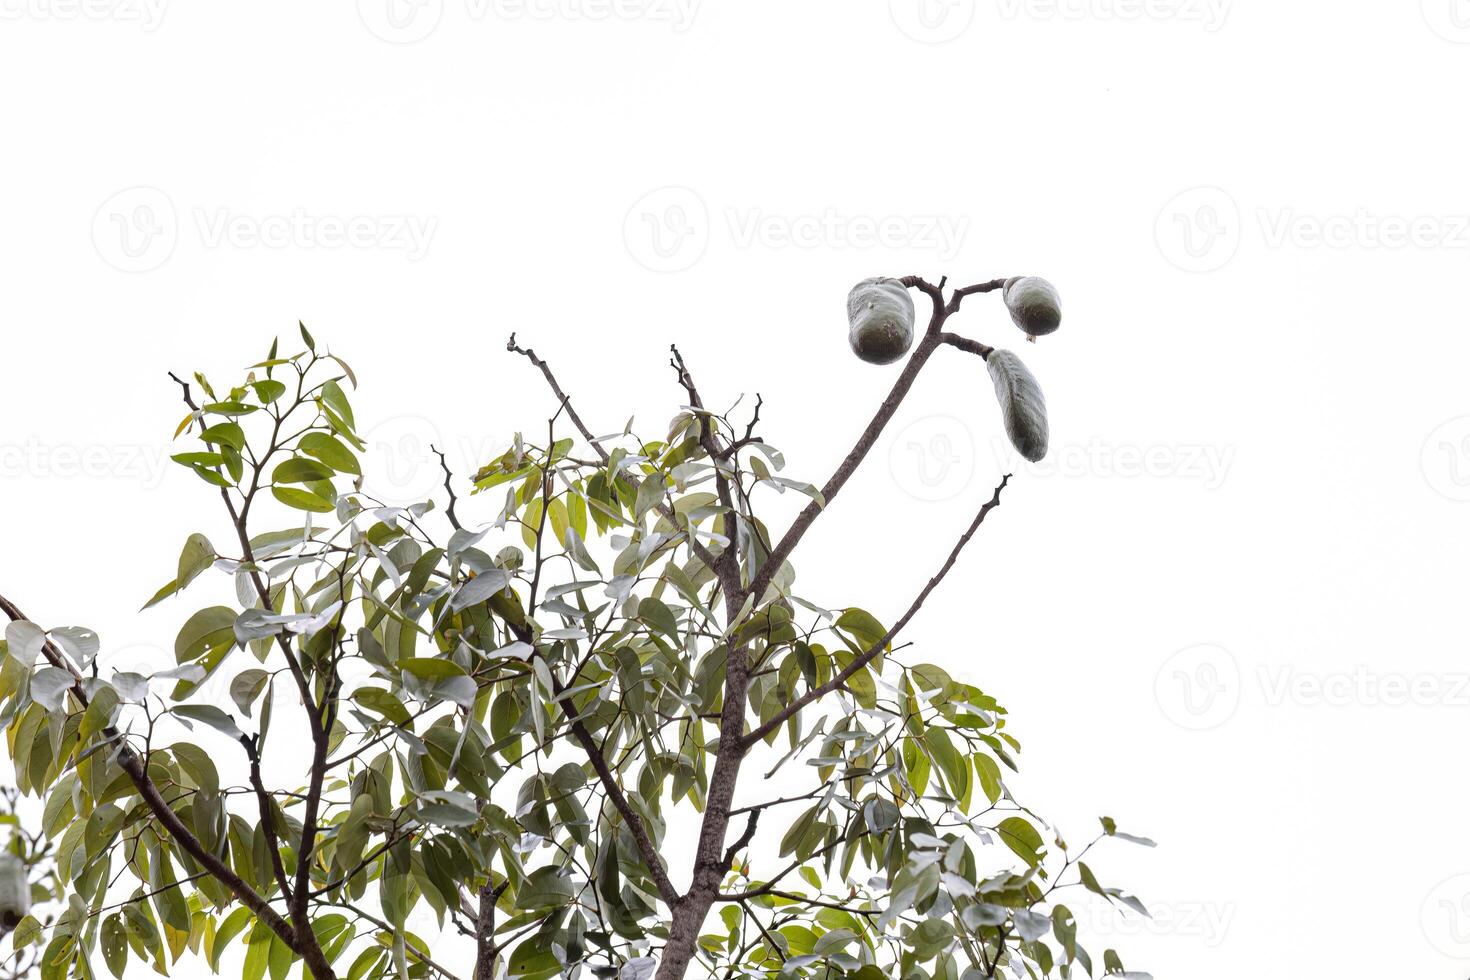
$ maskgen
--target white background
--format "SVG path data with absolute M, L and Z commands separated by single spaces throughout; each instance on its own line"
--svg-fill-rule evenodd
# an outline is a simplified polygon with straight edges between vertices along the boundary
M 1470 786 L 1463 776 L 1470 694 L 1463 624 L 1470 487 L 1464 97 L 1470 60 L 1470 6 L 1463 0 L 1354 3 L 1296 0 L 828 0 L 538 0 L 529 7 L 478 0 L 234 5 L 134 0 L 0 0 L 0 270 L 0 589 L 45 625 L 92 625 L 112 662 L 169 660 L 173 634 L 194 603 L 134 612 L 171 573 L 182 537 L 195 529 L 224 538 L 215 497 L 165 457 L 182 409 L 167 369 L 231 378 L 302 319 L 359 372 L 358 416 L 378 451 L 372 481 L 387 496 L 433 490 L 426 443 L 441 442 L 461 473 L 503 447 L 517 427 L 540 433 L 553 406 L 538 377 L 503 347 L 512 329 L 551 360 L 594 428 L 660 427 L 681 402 L 666 355 L 677 340 L 711 403 L 764 394 L 764 436 L 788 452 L 789 474 L 822 483 L 899 370 L 859 364 L 845 347 L 845 291 L 866 275 L 1048 276 L 1065 299 L 1061 332 L 1026 346 L 994 296 L 970 299 L 955 329 L 1022 353 L 1045 387 L 1052 414 L 1052 459 L 1019 471 L 1000 508 L 907 635 L 922 653 L 1001 698 L 1022 741 L 1025 799 L 1080 841 L 1106 812 L 1162 847 L 1106 850 L 1097 867 L 1154 907 L 1153 925 L 1083 916 L 1084 929 L 1160 978 L 1359 976 L 1462 978 L 1470 967 Z M 988 379 L 977 359 L 942 350 L 862 471 L 796 555 L 804 595 L 897 616 L 1008 467 Z

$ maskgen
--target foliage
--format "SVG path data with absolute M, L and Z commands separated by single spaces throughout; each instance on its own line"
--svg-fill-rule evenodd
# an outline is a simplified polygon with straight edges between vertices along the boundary
M 449 976 L 436 929 L 470 937 L 479 977 L 615 976 L 680 976 L 690 964 L 711 975 L 903 977 L 1070 976 L 1123 972 L 1116 952 L 1088 953 L 1061 892 L 1144 910 L 1137 900 L 1099 882 L 1084 857 L 1009 792 L 1019 746 L 993 696 L 895 649 L 893 640 L 1001 497 L 997 487 L 940 572 L 899 621 L 797 594 L 790 551 L 867 450 L 821 490 L 785 476 L 783 455 L 757 437 L 760 407 L 745 426 L 706 410 L 677 350 L 672 363 L 689 402 L 654 439 L 628 431 L 593 439 L 543 360 L 513 345 L 545 374 L 559 400 L 544 433 L 521 436 L 472 476 L 473 501 L 456 497 L 449 469 L 440 501 L 385 507 L 364 488 L 350 368 L 302 329 L 302 351 L 270 355 L 227 389 L 194 374 L 175 458 L 221 498 L 225 531 L 186 539 L 173 577 L 146 603 L 183 602 L 205 576 L 228 576 L 236 601 L 194 611 L 175 638 L 176 667 L 155 674 L 99 670 L 100 641 L 87 629 L 37 627 L 12 605 L 0 671 L 0 720 L 20 791 L 40 797 L 65 901 L 54 921 L 16 936 L 39 952 L 42 977 L 121 975 L 131 960 L 196 977 L 233 946 L 244 950 L 246 979 L 280 978 L 298 961 L 315 977 Z M 798 493 L 811 502 L 779 541 L 756 513 L 768 493 Z M 942 288 L 912 281 L 935 301 L 936 319 L 905 370 L 915 372 L 940 343 Z M 754 803 L 740 765 L 793 791 Z M 483 526 L 462 526 L 458 511 L 488 505 Z M 880 430 L 904 392 L 896 390 L 873 423 Z M 1105 819 L 1099 836 L 1132 839 Z

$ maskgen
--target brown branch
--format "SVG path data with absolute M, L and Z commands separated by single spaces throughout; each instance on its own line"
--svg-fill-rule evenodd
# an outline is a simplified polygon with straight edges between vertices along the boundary
M 282 894 L 290 904 L 292 893 L 280 854 L 280 847 L 274 819 L 274 808 L 271 804 L 262 780 L 258 747 L 259 736 L 242 735 L 239 740 L 246 752 L 250 765 L 249 780 L 256 796 L 260 815 L 260 825 L 266 841 L 272 864 L 272 870 Z
M 519 347 L 515 342 L 515 334 L 511 333 L 506 350 L 525 356 L 541 371 L 555 395 L 564 406 L 569 417 L 578 430 L 589 443 L 604 463 L 608 462 L 609 456 L 573 408 L 569 398 L 561 388 L 546 361 L 538 357 L 532 349 Z
M 961 552 L 977 531 L 990 511 L 999 506 L 1001 493 L 1008 484 L 1010 477 L 1008 473 L 996 488 L 992 496 L 980 509 L 968 528 L 960 538 L 939 570 L 927 583 L 902 616 L 879 640 L 826 683 L 812 689 L 780 710 L 768 721 L 749 733 L 742 742 L 747 749 L 763 739 L 808 705 L 838 689 L 858 671 L 862 669 L 890 644 L 893 639 L 915 615 L 928 597 L 955 564 Z
M 741 585 L 737 540 L 738 523 L 728 475 L 721 467 L 725 451 L 720 445 L 709 415 L 685 362 L 676 345 L 671 345 L 672 361 L 679 379 L 697 413 L 700 426 L 700 444 L 710 459 L 715 474 L 717 494 L 725 511 L 723 522 L 727 545 L 712 567 L 725 591 L 727 608 L 738 610 L 746 597 Z M 692 527 L 689 540 L 693 541 Z
M 318 980 L 333 980 L 335 974 L 314 940 L 309 944 L 302 942 L 291 925 L 270 906 L 269 902 L 200 842 L 168 804 L 150 778 L 143 762 L 112 725 L 102 729 L 103 740 L 118 742 L 117 761 L 135 786 L 141 798 L 158 821 L 188 854 L 226 887 L 269 928 L 291 948 L 304 958 Z M 71 693 L 84 708 L 89 704 L 81 673 L 48 638 L 43 645 L 43 655 L 53 666 L 67 671 L 75 678 Z M 0 595 L 0 607 L 12 621 L 30 621 L 16 605 Z
M 657 847 L 651 838 L 641 817 L 634 809 L 594 738 L 579 717 L 576 706 L 558 679 L 553 675 L 554 696 L 567 719 L 573 735 L 588 757 L 609 799 L 627 824 L 660 895 L 671 907 L 680 901 L 681 896 L 669 878 Z M 534 646 L 531 633 L 526 627 L 507 623 L 518 640 Z
M 455 509 L 457 502 L 457 498 L 452 487 L 452 475 L 444 453 L 431 444 L 431 450 L 439 457 L 445 476 L 444 486 L 449 499 L 446 511 L 448 521 L 456 531 L 461 530 L 461 525 L 456 516 Z
M 749 811 L 746 827 L 741 837 L 727 849 L 724 862 L 727 869 L 731 866 L 738 853 L 750 844 L 755 835 L 762 809 L 754 809 Z
M 803 896 L 798 894 L 777 889 L 769 889 L 758 893 L 763 896 L 772 896 L 782 898 L 796 903 L 814 907 L 821 907 L 869 917 L 878 916 L 883 913 L 879 910 L 866 910 L 854 908 L 849 905 Z M 741 896 L 720 894 L 716 901 L 742 901 Z
M 821 490 L 823 503 L 812 501 L 801 512 L 773 549 L 751 584 L 750 593 L 760 596 L 824 508 L 829 506 L 860 465 L 906 397 L 918 375 L 939 345 L 946 343 L 965 349 L 974 342 L 959 343 L 964 339 L 943 333 L 942 328 L 947 319 L 958 311 L 963 296 L 992 291 L 1004 285 L 1004 278 L 956 289 L 946 305 L 941 286 L 935 286 L 916 276 L 908 276 L 901 280 L 906 287 L 919 289 L 931 298 L 932 314 L 927 328 L 894 385 L 854 445 Z
M 494 940 L 496 904 L 509 883 L 509 879 L 498 887 L 492 888 L 489 881 L 480 889 L 475 933 L 477 952 L 473 976 L 474 980 L 495 980 L 496 968 L 499 949 Z
M 395 929 L 391 924 L 349 903 L 340 901 L 331 901 L 318 903 L 327 906 L 341 908 L 350 912 L 384 932 L 397 936 L 401 934 L 400 930 Z M 454 980 L 456 976 L 430 958 L 426 952 L 420 949 L 414 942 L 409 942 L 405 936 L 405 951 L 424 965 L 448 980 Z
M 289 896 L 288 909 L 297 939 L 296 949 L 319 979 L 330 976 L 330 965 L 311 927 L 307 905 L 310 882 L 310 864 L 314 846 L 334 710 L 317 704 L 305 673 L 288 640 L 277 632 L 276 644 L 284 656 L 303 703 L 312 730 L 313 746 L 312 765 L 296 868 L 295 885 Z M 257 570 L 248 531 L 248 515 L 260 485 L 260 478 L 271 457 L 281 448 L 279 441 L 282 422 L 305 402 L 303 387 L 306 374 L 315 362 L 314 358 L 305 370 L 298 366 L 297 392 L 292 407 L 280 414 L 273 414 L 274 422 L 267 451 L 255 465 L 249 489 L 241 492 L 242 501 L 238 511 L 226 487 L 220 487 L 220 495 L 234 527 L 244 561 L 253 568 L 247 574 L 265 610 L 272 608 L 269 589 Z M 170 377 L 181 387 L 183 400 L 192 411 L 199 412 L 199 407 L 192 398 L 190 385 L 170 372 Z M 330 705 L 334 687 L 329 674 L 324 693 L 324 705 Z
M 522 348 L 515 344 L 515 335 L 511 334 L 506 350 L 526 356 L 542 373 L 560 404 L 579 431 L 592 447 L 604 464 L 608 462 L 610 457 L 573 408 L 569 397 L 560 386 L 546 361 L 538 357 L 532 349 Z M 686 522 L 685 531 L 690 549 L 699 560 L 718 574 L 716 557 L 697 540 L 692 525 Z M 659 513 L 676 529 L 680 527 L 675 510 L 662 502 L 658 507 Z
M 949 332 L 941 332 L 940 337 L 941 342 L 955 347 L 963 351 L 974 354 L 987 360 L 994 349 L 989 346 Z

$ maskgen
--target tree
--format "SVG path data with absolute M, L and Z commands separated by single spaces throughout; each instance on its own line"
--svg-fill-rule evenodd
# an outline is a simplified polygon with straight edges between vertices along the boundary
M 18 930 L 10 955 L 0 960 L 0 980 L 17 980 L 32 973 L 38 962 L 32 930 L 38 931 L 43 927 L 42 918 L 50 918 L 39 908 L 60 898 L 63 893 L 61 884 L 55 873 L 54 846 L 41 833 L 26 829 L 18 792 L 15 787 L 0 787 L 0 825 L 10 828 L 8 834 L 0 834 L 0 839 L 9 839 L 0 851 L 0 939 Z
M 172 579 L 146 605 L 177 598 L 210 571 L 232 578 L 237 601 L 193 612 L 175 639 L 176 668 L 100 676 L 98 636 L 82 627 L 42 628 L 7 599 L 0 714 L 19 789 L 41 797 L 66 903 L 49 928 L 26 923 L 45 977 L 96 976 L 95 954 L 119 977 L 131 957 L 166 966 L 191 957 L 217 971 L 227 945 L 244 941 L 246 977 L 281 977 L 298 960 L 313 978 L 452 977 L 438 945 L 407 927 L 415 907 L 474 946 L 473 976 L 681 978 L 692 965 L 710 975 L 981 977 L 1124 972 L 1116 952 L 1091 960 L 1060 891 L 1143 910 L 1135 898 L 1100 884 L 1084 856 L 1008 792 L 1018 746 L 995 699 L 932 664 L 908 662 L 894 641 L 952 569 L 1009 484 L 1004 476 L 931 578 L 886 622 L 857 607 L 826 607 L 794 590 L 793 552 L 853 476 L 931 357 L 944 346 L 989 359 L 993 349 L 944 329 L 967 296 L 1002 289 L 1003 279 L 950 291 L 915 277 L 894 281 L 929 298 L 933 314 L 891 390 L 821 489 L 783 476 L 783 457 L 758 436 L 762 401 L 743 424 L 708 408 L 677 347 L 670 362 L 686 403 L 660 438 L 593 434 L 545 361 L 511 339 L 507 347 L 543 373 L 556 403 L 541 437 L 521 437 L 471 478 L 490 519 L 467 525 L 446 457 L 441 501 L 384 507 L 362 486 L 350 367 L 301 328 L 304 350 L 281 357 L 276 344 L 238 385 L 218 391 L 201 373 L 178 383 L 188 410 L 175 435 L 193 445 L 173 457 L 219 494 L 227 538 L 189 535 Z M 779 537 L 755 513 L 770 490 L 810 498 Z M 1142 842 L 1104 818 L 1099 835 Z M 758 783 L 793 788 L 765 799 Z

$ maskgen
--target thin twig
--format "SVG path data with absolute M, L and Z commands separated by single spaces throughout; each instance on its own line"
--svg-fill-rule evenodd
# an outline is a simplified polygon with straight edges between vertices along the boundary
M 768 721 L 749 733 L 743 742 L 747 747 L 756 744 L 808 705 L 840 688 L 858 671 L 862 669 L 880 653 L 915 615 L 928 597 L 955 564 L 961 552 L 976 533 L 990 511 L 1000 505 L 1000 497 L 1011 477 L 1008 473 L 996 488 L 992 496 L 980 509 L 968 528 L 955 545 L 943 565 L 924 587 L 897 622 L 873 645 L 827 682 L 810 690 L 781 709 Z

